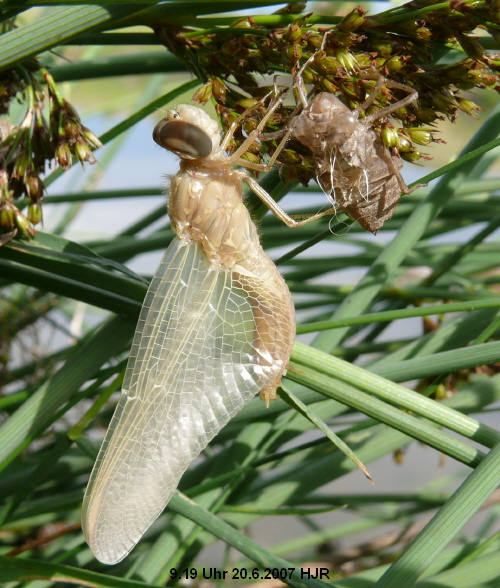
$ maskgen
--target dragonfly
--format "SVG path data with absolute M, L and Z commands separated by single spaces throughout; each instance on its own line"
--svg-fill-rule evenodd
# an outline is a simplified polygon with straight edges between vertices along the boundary
M 121 395 L 93 469 L 83 502 L 82 526 L 85 537 L 96 558 L 107 564 L 117 564 L 128 554 L 167 505 L 188 466 L 237 412 L 257 394 L 268 404 L 275 396 L 289 359 L 295 335 L 295 312 L 289 289 L 276 267 L 261 246 L 256 227 L 243 201 L 243 185 L 247 184 L 288 227 L 300 226 L 325 213 L 299 221 L 289 216 L 244 168 L 234 169 L 233 163 L 257 171 L 268 171 L 269 165 L 250 162 L 241 157 L 257 139 L 268 119 L 281 102 L 280 96 L 269 107 L 257 128 L 249 134 L 235 152 L 228 155 L 226 151 L 236 129 L 249 110 L 233 123 L 222 141 L 217 122 L 199 107 L 183 104 L 170 109 L 154 130 L 153 137 L 157 144 L 180 157 L 180 170 L 171 180 L 169 191 L 169 214 L 176 236 L 168 248 L 150 284 L 139 318 L 127 366 Z

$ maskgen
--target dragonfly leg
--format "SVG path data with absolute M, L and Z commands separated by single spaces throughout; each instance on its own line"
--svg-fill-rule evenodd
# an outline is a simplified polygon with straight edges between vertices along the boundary
M 331 208 L 325 211 L 318 213 L 303 220 L 299 221 L 296 220 L 285 212 L 279 205 L 258 183 L 255 179 L 247 175 L 244 180 L 250 188 L 268 207 L 275 215 L 278 218 L 290 228 L 295 228 L 309 223 L 325 216 L 330 216 L 336 214 L 337 212 L 336 208 Z

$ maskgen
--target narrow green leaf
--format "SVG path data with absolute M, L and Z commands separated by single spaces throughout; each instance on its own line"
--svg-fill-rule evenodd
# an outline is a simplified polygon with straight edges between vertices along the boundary
M 72 7 L 63 7 L 51 12 L 48 16 L 40 18 L 29 24 L 13 30 L 0 37 L 0 69 L 5 69 L 20 61 L 47 50 L 65 41 L 78 34 L 114 20 L 136 13 L 141 8 L 131 5 L 125 5 L 121 4 L 105 7 L 83 5 Z
M 500 433 L 480 423 L 476 420 L 452 409 L 445 405 L 392 382 L 381 375 L 385 369 L 405 363 L 390 364 L 383 369 L 377 369 L 377 375 L 350 363 L 296 342 L 293 349 L 292 358 L 304 365 L 343 381 L 361 390 L 365 391 L 401 408 L 424 417 L 467 437 L 491 447 L 500 441 Z M 421 358 L 421 363 L 425 365 L 429 358 Z
M 77 584 L 92 588 L 151 588 L 152 584 L 145 583 L 140 581 L 134 580 L 121 579 L 115 576 L 106 575 L 66 565 L 49 563 L 39 560 L 33 560 L 16 557 L 17 558 L 0 556 L 0 571 L 1 577 L 4 582 L 24 582 L 30 579 L 50 580 L 56 582 L 67 582 L 73 584 Z
M 128 297 L 112 293 L 105 289 L 85 284 L 80 281 L 58 276 L 50 272 L 28 267 L 19 263 L 0 259 L 0 272 L 4 277 L 9 278 L 13 281 L 77 300 L 123 315 L 136 318 L 140 312 L 143 296 L 139 296 L 140 300 L 134 301 Z
M 155 52 L 97 57 L 90 61 L 80 61 L 73 64 L 59 65 L 49 71 L 56 82 L 71 81 L 109 77 L 137 75 L 148 75 L 154 73 L 162 73 L 187 72 L 185 66 L 173 55 L 164 50 Z M 156 44 L 160 43 L 157 38 L 152 35 L 156 40 Z M 116 36 L 108 33 L 107 37 Z
M 312 332 L 347 326 L 367 324 L 396 320 L 406 318 L 475 310 L 485 308 L 496 308 L 500 307 L 500 297 L 476 300 L 459 303 L 453 303 L 437 305 L 421 306 L 410 309 L 385 311 L 374 313 L 369 313 L 362 316 L 348 317 L 334 321 L 326 321 L 302 324 L 297 326 L 297 334 Z
M 10 463 L 37 435 L 44 431 L 54 414 L 72 395 L 76 394 L 81 386 L 105 363 L 112 357 L 121 352 L 131 338 L 136 322 L 120 317 L 114 317 L 108 321 L 101 327 L 77 350 L 70 357 L 54 376 L 49 379 L 6 421 L 0 427 L 0 470 Z
M 436 353 L 428 358 L 424 357 L 411 359 L 388 365 L 383 368 L 375 368 L 378 373 L 389 379 L 399 382 L 422 378 L 443 373 L 450 373 L 464 369 L 493 364 L 500 361 L 500 341 L 497 341 L 474 346 Z
M 302 578 L 301 570 L 290 563 L 272 554 L 216 516 L 177 492 L 172 498 L 169 504 L 169 508 L 198 524 L 206 530 L 236 549 L 263 568 L 276 568 L 289 570 L 290 573 L 286 580 L 287 584 L 295 588 L 325 588 L 332 585 L 316 579 Z
M 444 550 L 449 543 L 477 511 L 488 497 L 500 484 L 500 444 L 497 444 L 483 460 L 481 464 L 471 473 L 454 494 L 419 534 L 393 565 L 386 571 L 373 588 L 392 588 L 411 587 L 435 558 Z
M 287 377 L 296 382 L 305 385 L 353 408 L 446 454 L 472 467 L 477 466 L 484 454 L 478 450 L 436 428 L 433 424 L 405 413 L 400 410 L 365 393 L 361 392 L 352 386 L 335 379 L 316 372 L 305 366 L 289 363 Z
M 326 435 L 328 439 L 361 469 L 365 475 L 373 485 L 373 480 L 368 471 L 364 465 L 346 443 L 345 443 L 318 417 L 314 413 L 309 407 L 298 399 L 292 392 L 282 385 L 280 393 L 280 397 L 299 413 L 306 418 L 316 427 Z

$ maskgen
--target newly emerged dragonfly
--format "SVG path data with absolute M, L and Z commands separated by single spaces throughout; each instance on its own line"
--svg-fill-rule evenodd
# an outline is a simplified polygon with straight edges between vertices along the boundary
M 288 128 L 274 133 L 261 134 L 261 138 L 266 140 L 284 137 L 271 160 L 272 164 L 291 135 L 312 151 L 314 158 L 316 180 L 336 210 L 340 208 L 369 231 L 376 233 L 387 219 L 391 217 L 402 193 L 409 194 L 421 185 L 409 189 L 401 175 L 400 170 L 403 164 L 401 158 L 392 154 L 384 144 L 379 132 L 373 130 L 373 123 L 410 104 L 418 98 L 418 93 L 409 86 L 385 78 L 377 74 L 364 77 L 377 79 L 374 89 L 357 108 L 350 110 L 336 95 L 326 92 L 320 92 L 309 103 L 302 75 L 316 55 L 312 55 L 294 75 L 294 84 L 301 102 L 292 115 Z M 358 118 L 376 99 L 383 87 L 399 89 L 408 92 L 408 96 L 363 118 Z M 329 34 L 325 34 L 320 52 L 324 49 Z
M 243 181 L 289 226 L 298 226 L 310 220 L 298 222 L 289 217 L 245 170 L 233 169 L 233 163 L 263 171 L 267 166 L 240 159 L 254 141 L 280 101 L 275 99 L 258 127 L 231 156 L 224 153 L 236 127 L 236 122 L 221 142 L 217 123 L 198 107 L 183 105 L 172 108 L 154 130 L 154 141 L 181 157 L 180 170 L 171 180 L 169 199 L 170 220 L 177 236 L 169 246 L 148 290 L 137 327 L 127 367 L 121 396 L 90 478 L 83 504 L 82 524 L 85 537 L 95 556 L 104 563 L 113 564 L 123 559 L 167 505 L 184 471 L 228 421 L 258 392 L 267 403 L 274 398 L 286 368 L 295 336 L 295 311 L 288 288 L 274 264 L 261 247 L 256 228 L 242 200 Z

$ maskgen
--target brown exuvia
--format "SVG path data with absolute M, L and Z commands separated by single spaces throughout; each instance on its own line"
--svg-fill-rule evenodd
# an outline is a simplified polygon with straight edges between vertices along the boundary
M 314 55 L 303 64 L 294 77 L 294 85 L 301 100 L 296 112 L 301 108 L 301 112 L 292 117 L 287 129 L 262 135 L 263 139 L 269 140 L 285 135 L 270 163 L 274 161 L 291 135 L 311 150 L 314 157 L 316 179 L 335 209 L 342 209 L 369 231 L 376 233 L 393 213 L 402 193 L 408 194 L 422 185 L 408 188 L 399 171 L 402 166 L 400 157 L 391 153 L 384 144 L 380 133 L 373 128 L 374 122 L 417 100 L 418 93 L 409 86 L 385 78 L 377 74 L 369 74 L 368 79 L 377 79 L 374 89 L 357 108 L 351 110 L 336 96 L 327 92 L 318 93 L 309 103 L 301 74 L 313 59 Z M 363 118 L 358 118 L 375 100 L 384 86 L 407 91 L 408 96 Z

